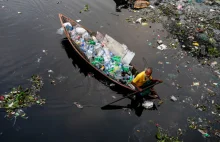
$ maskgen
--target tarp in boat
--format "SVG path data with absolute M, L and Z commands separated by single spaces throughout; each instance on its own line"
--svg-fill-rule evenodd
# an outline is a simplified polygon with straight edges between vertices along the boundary
M 103 40 L 103 42 L 105 45 L 114 55 L 122 57 L 121 58 L 122 63 L 126 64 L 130 64 L 130 63 L 134 57 L 135 55 L 135 53 L 129 50 L 126 45 L 122 44 L 121 44 L 114 39 L 108 35 L 106 34 Z

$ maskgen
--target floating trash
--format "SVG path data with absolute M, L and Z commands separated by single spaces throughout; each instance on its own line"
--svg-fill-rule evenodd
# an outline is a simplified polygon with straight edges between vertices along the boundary
M 74 102 L 74 103 L 77 107 L 78 108 L 83 109 L 83 106 L 77 102 Z
M 162 44 L 158 46 L 157 49 L 162 50 L 166 50 L 167 48 L 167 46 L 163 44 Z
M 80 19 L 75 21 L 78 22 L 78 23 L 82 21 Z
M 41 77 L 37 75 L 33 75 L 30 80 L 32 85 L 31 86 L 30 88 L 24 89 L 20 86 L 11 90 L 10 93 L 0 96 L 1 101 L 0 105 L 0 109 L 1 108 L 5 109 L 7 114 L 6 116 L 9 117 L 21 117 L 26 119 L 29 118 L 25 115 L 27 114 L 21 109 L 24 108 L 29 107 L 36 104 L 41 105 L 45 104 L 45 99 L 41 99 L 39 95 L 35 94 L 40 91 L 40 90 L 43 86 L 43 82 Z
M 173 102 L 177 101 L 177 98 L 176 97 L 172 95 L 170 99 L 172 100 L 170 101 L 175 101 Z
M 150 101 L 146 101 L 141 105 L 145 108 L 148 109 L 153 108 L 153 105 L 154 103 Z
M 193 82 L 193 85 L 190 86 L 199 86 L 201 84 L 198 82 Z
M 112 96 L 113 99 L 116 99 L 116 96 Z
M 48 70 L 48 73 L 53 73 L 53 70 Z

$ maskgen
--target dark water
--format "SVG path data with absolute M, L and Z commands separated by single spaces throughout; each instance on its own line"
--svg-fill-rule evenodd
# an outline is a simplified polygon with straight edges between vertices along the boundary
M 10 1 L 2 0 L 0 6 L 6 6 L 0 9 L 0 15 L 1 19 L 0 26 L 0 54 L 0 93 L 3 94 L 15 86 L 21 85 L 28 86 L 27 80 L 33 74 L 38 74 L 43 77 L 45 85 L 40 93 L 42 97 L 47 99 L 47 103 L 43 107 L 37 106 L 25 109 L 30 119 L 24 120 L 19 117 L 14 127 L 13 120 L 8 120 L 4 118 L 5 113 L 0 113 L 0 142 L 22 141 L 26 142 L 30 141 L 43 142 L 52 141 L 56 142 L 61 141 L 72 141 L 77 142 L 96 141 L 130 141 L 147 141 L 151 142 L 156 141 L 155 137 L 156 129 L 155 124 L 148 121 L 152 120 L 161 125 L 164 129 L 168 129 L 171 134 L 175 135 L 178 128 L 186 131 L 182 139 L 187 142 L 200 141 L 217 141 L 218 139 L 213 137 L 209 139 L 204 139 L 198 131 L 188 129 L 186 117 L 200 117 L 214 120 L 216 116 L 211 114 L 211 109 L 206 112 L 201 112 L 195 109 L 191 104 L 201 102 L 201 95 L 207 95 L 204 91 L 203 84 L 210 86 L 212 82 L 220 82 L 208 67 L 199 66 L 197 60 L 189 56 L 173 58 L 182 53 L 181 50 L 176 49 L 161 51 L 148 45 L 149 41 L 155 45 L 159 34 L 166 44 L 167 33 L 156 29 L 161 29 L 161 24 L 151 24 L 152 28 L 130 25 L 124 19 L 132 14 L 125 10 L 117 16 L 110 13 L 115 13 L 115 2 L 112 0 L 107 1 L 99 0 L 84 0 L 80 1 L 72 0 L 64 0 L 57 4 L 58 1 L 46 0 L 32 0 L 26 1 L 16 0 Z M 164 105 L 153 111 L 145 110 L 139 118 L 133 110 L 130 114 L 122 109 L 112 110 L 101 110 L 100 107 L 114 100 L 111 96 L 122 97 L 117 92 L 112 90 L 95 78 L 87 75 L 90 69 L 85 67 L 81 60 L 74 58 L 75 54 L 69 53 L 68 44 L 61 40 L 65 37 L 56 34 L 56 30 L 61 27 L 58 17 L 58 12 L 76 20 L 81 19 L 81 24 L 93 31 L 98 31 L 106 33 L 126 45 L 137 54 L 132 62 L 138 70 L 143 70 L 146 65 L 143 58 L 147 60 L 148 66 L 152 66 L 154 69 L 153 77 L 162 79 L 166 83 L 156 86 L 157 92 L 164 101 Z M 87 3 L 91 7 L 89 12 L 78 13 Z M 130 100 L 126 99 L 117 103 L 116 105 L 126 106 L 130 104 Z M 179 96 L 179 100 L 176 103 L 169 100 L 171 95 Z M 72 102 L 78 102 L 85 106 L 84 109 L 78 109 Z M 192 82 L 200 81 L 200 87 L 191 87 Z M 175 86 L 171 86 L 172 82 L 180 84 L 182 88 L 177 90 Z M 177 75 L 177 79 L 171 79 L 167 76 L 170 73 Z M 55 79 L 56 85 L 54 86 L 50 84 L 51 79 Z M 176 68 L 177 63 L 179 66 L 180 73 L 177 73 Z M 185 68 L 186 61 L 190 61 L 187 68 Z M 48 71 L 53 69 L 54 73 L 50 73 L 50 78 Z M 158 64 L 158 61 L 163 61 L 164 65 Z M 182 102 L 190 97 L 192 100 Z M 218 92 L 218 88 L 211 88 Z M 46 50 L 47 55 L 41 51 Z M 171 64 L 167 64 L 164 62 L 171 62 Z M 215 126 L 219 128 L 218 122 Z M 17 13 L 22 11 L 22 15 Z

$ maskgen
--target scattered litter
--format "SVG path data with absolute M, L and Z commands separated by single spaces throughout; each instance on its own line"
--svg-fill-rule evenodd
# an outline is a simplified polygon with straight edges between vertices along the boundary
M 199 43 L 195 42 L 192 44 L 195 46 L 199 46 Z
M 214 100 L 212 100 L 212 104 L 214 104 Z
M 197 107 L 195 108 L 201 111 L 206 111 L 207 109 L 208 108 L 204 105 L 198 105 L 198 104 L 194 107 Z
M 177 98 L 176 97 L 172 95 L 170 99 L 172 100 L 170 101 L 175 101 L 173 102 L 177 101 Z
M 108 86 L 112 87 L 115 86 L 115 85 L 116 84 L 112 83 Z
M 193 82 L 193 85 L 190 86 L 199 86 L 201 84 L 198 82 Z
M 142 26 L 147 26 L 149 24 L 147 23 L 142 23 L 141 22 Z
M 213 83 L 213 85 L 217 86 L 219 84 L 217 83 Z
M 137 130 L 137 132 L 140 132 L 140 130 Z
M 215 10 L 214 9 L 210 9 L 210 12 L 214 12 Z
M 152 108 L 154 103 L 150 101 L 145 101 L 142 105 L 144 108 L 148 109 Z
M 215 135 L 219 137 L 220 137 L 220 132 L 215 132 Z
M 55 80 L 51 80 L 51 84 L 56 85 L 55 82 Z
M 162 40 L 157 40 L 157 42 L 160 46 L 163 42 Z
M 217 61 L 213 61 L 211 64 L 212 69 L 213 68 L 217 65 Z
M 37 59 L 37 62 L 40 63 L 41 59 L 41 57 Z
M 210 135 L 206 132 L 204 130 L 198 129 L 198 130 L 203 136 L 204 137 L 210 137 Z
M 48 70 L 48 73 L 53 73 L 53 70 Z
M 5 6 L 2 6 L 3 9 Z
M 78 23 L 82 21 L 80 19 L 75 21 L 78 22 Z
M 166 62 L 166 64 L 172 64 L 170 62 Z
M 18 12 L 18 14 L 23 14 L 20 12 Z
M 164 63 L 160 61 L 157 63 L 162 65 Z
M 140 23 L 141 25 L 142 21 L 142 18 L 138 18 L 136 21 L 136 23 Z
M 162 50 L 166 50 L 167 48 L 167 46 L 163 44 L 162 44 L 158 46 L 157 49 Z
M 113 99 L 116 99 L 116 96 L 112 96 Z
M 74 103 L 77 107 L 78 108 L 83 109 L 83 106 L 77 102 L 74 102 Z
M 43 50 L 41 51 L 47 55 L 47 50 Z

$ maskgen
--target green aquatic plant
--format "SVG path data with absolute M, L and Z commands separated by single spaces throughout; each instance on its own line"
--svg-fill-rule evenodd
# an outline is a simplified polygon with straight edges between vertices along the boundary
M 0 96 L 2 100 L 0 107 L 1 108 L 5 109 L 8 117 L 12 116 L 16 116 L 18 111 L 21 112 L 22 110 L 20 109 L 36 104 L 41 105 L 45 103 L 45 99 L 41 99 L 39 95 L 36 94 L 38 93 L 43 86 L 43 82 L 41 77 L 37 75 L 33 75 L 30 80 L 31 84 L 31 87 L 25 89 L 20 86 L 19 86 L 16 88 L 12 88 L 10 92 L 8 94 L 2 95 Z M 26 113 L 22 113 L 23 116 Z
M 156 134 L 157 142 L 181 142 L 178 137 L 170 136 L 161 129 L 163 128 L 158 127 L 157 133 Z

